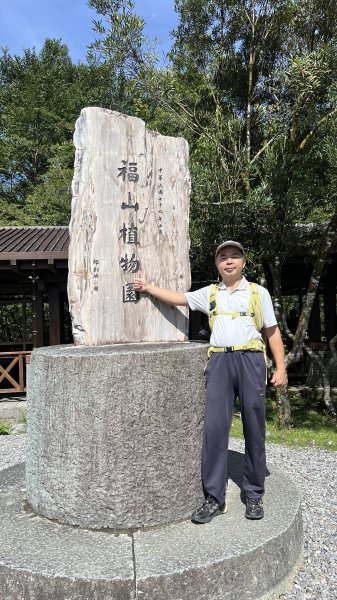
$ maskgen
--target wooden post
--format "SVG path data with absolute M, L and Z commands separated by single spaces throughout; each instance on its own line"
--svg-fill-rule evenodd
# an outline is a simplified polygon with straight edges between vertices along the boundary
M 71 329 L 71 322 L 69 325 L 68 321 L 68 314 L 67 305 L 68 301 L 67 296 L 65 292 L 60 292 L 60 336 L 61 344 L 65 344 L 69 343 L 69 341 L 66 337 L 66 330 L 68 326 L 70 325 L 70 331 Z
M 61 325 L 60 310 L 60 295 L 58 287 L 50 286 L 48 288 L 49 310 L 49 345 L 57 345 L 61 343 L 60 330 Z
M 23 293 L 22 298 L 22 337 L 23 343 L 22 350 L 26 350 L 27 348 L 27 329 L 26 314 L 27 308 L 26 295 L 27 294 Z
M 19 356 L 19 386 L 20 390 L 18 391 L 23 392 L 24 390 L 25 385 L 24 380 L 24 357 L 21 353 Z
M 43 329 L 44 321 L 43 317 L 44 309 L 43 296 L 43 292 L 37 289 L 35 296 L 35 313 L 36 315 L 35 320 L 36 334 L 35 339 L 36 343 L 36 347 L 42 347 L 44 344 L 44 333 Z

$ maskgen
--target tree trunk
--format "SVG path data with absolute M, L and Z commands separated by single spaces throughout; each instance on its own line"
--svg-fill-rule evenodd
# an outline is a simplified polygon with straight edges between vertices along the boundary
M 312 360 L 317 363 L 322 373 L 323 385 L 323 399 L 326 406 L 329 412 L 336 418 L 336 411 L 331 401 L 331 389 L 327 370 L 324 365 L 323 360 L 309 347 L 305 344 L 303 344 L 304 350 L 308 353 Z
M 331 353 L 331 357 L 330 361 L 336 364 L 336 369 L 337 367 L 337 353 L 335 345 L 337 341 L 337 334 L 330 340 L 329 345 Z
M 251 47 L 249 55 L 248 71 L 247 92 L 246 124 L 246 172 L 244 176 L 244 183 L 246 194 L 249 194 L 250 190 L 250 183 L 249 172 L 251 157 L 251 117 L 253 94 L 254 84 L 253 77 L 256 59 L 255 35 L 256 19 L 255 8 L 253 4 L 249 21 L 251 29 Z
M 299 361 L 306 333 L 311 312 L 317 291 L 321 276 L 335 236 L 337 228 L 337 209 L 327 228 L 326 233 L 319 248 L 317 258 L 315 263 L 313 269 L 306 296 L 303 305 L 298 324 L 294 338 L 294 343 L 292 349 L 286 358 L 286 367 L 288 368 L 291 363 Z
M 283 331 L 294 341 L 292 349 L 285 358 L 286 370 L 292 364 L 300 360 L 302 348 L 320 365 L 323 377 L 324 395 L 324 401 L 329 411 L 335 416 L 336 410 L 331 402 L 330 391 L 330 385 L 327 370 L 319 357 L 308 347 L 304 344 L 305 337 L 311 312 L 322 273 L 334 239 L 336 234 L 337 226 L 337 209 L 328 226 L 320 247 L 318 253 L 313 269 L 306 296 L 303 305 L 295 335 L 291 334 L 286 324 L 285 318 L 282 319 Z M 333 346 L 332 355 L 332 361 L 337 356 L 331 339 L 330 348 Z
M 291 429 L 291 409 L 289 399 L 288 388 L 287 384 L 280 387 L 276 388 L 275 393 L 276 391 L 277 414 L 279 427 L 282 429 Z

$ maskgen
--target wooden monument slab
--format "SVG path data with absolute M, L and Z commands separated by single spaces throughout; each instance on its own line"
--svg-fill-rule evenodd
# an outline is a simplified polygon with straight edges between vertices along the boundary
M 184 308 L 174 308 L 135 292 L 133 285 L 137 272 L 142 271 L 148 280 L 177 291 L 187 291 L 190 286 L 189 241 L 189 207 L 190 179 L 188 167 L 188 145 L 185 139 L 169 137 L 147 130 L 142 120 L 104 109 L 91 107 L 82 110 L 76 125 L 74 140 L 76 151 L 70 231 L 68 293 L 75 344 L 96 345 L 131 342 L 186 341 L 188 332 L 188 311 Z

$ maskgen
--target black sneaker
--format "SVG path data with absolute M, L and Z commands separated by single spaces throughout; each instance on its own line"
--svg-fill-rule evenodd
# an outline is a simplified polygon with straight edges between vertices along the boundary
M 262 499 L 256 499 L 248 497 L 246 497 L 246 508 L 245 517 L 248 519 L 256 520 L 264 518 L 263 503 Z
M 191 521 L 198 524 L 204 524 L 210 522 L 214 517 L 227 512 L 227 506 L 225 502 L 221 507 L 212 496 L 208 496 L 201 507 L 192 514 Z

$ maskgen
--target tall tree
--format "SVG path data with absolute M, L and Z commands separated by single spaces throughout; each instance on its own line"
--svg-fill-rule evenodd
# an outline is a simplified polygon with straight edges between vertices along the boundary
M 74 65 L 69 56 L 67 47 L 57 40 L 47 40 L 39 54 L 34 50 L 26 49 L 21 57 L 11 54 L 5 50 L 0 58 L 0 224 L 67 224 L 70 216 L 70 189 L 74 155 L 71 142 L 75 121 L 83 107 L 90 104 L 110 106 L 112 97 L 111 84 L 106 80 L 107 68 L 103 65 Z M 35 211 L 34 204 L 35 198 L 38 203 Z
M 143 77 L 153 71 L 157 62 L 156 50 L 156 40 L 148 38 L 144 32 L 145 20 L 135 13 L 135 2 L 131 0 L 88 0 L 88 5 L 96 11 L 99 18 L 93 20 L 93 28 L 99 37 L 89 46 L 88 55 L 88 61 L 90 65 L 105 65 L 109 72 L 109 81 L 114 91 L 114 108 L 128 114 L 134 114 L 137 110 L 138 101 L 145 108 L 148 102 L 142 103 L 142 96 L 139 92 L 140 87 L 144 92 Z

